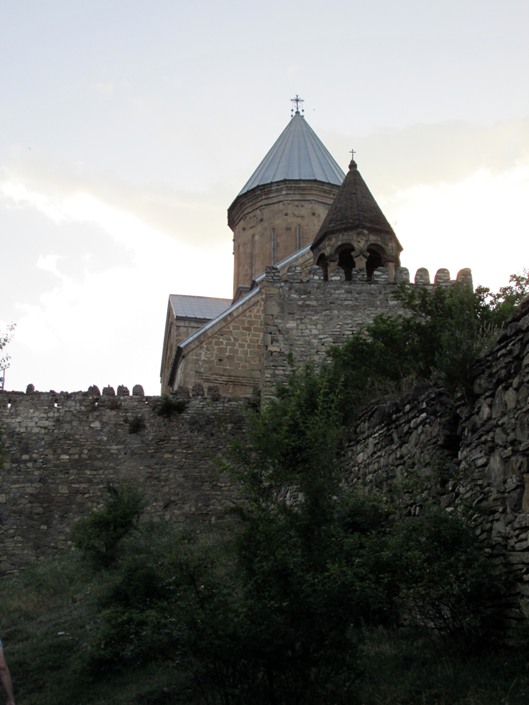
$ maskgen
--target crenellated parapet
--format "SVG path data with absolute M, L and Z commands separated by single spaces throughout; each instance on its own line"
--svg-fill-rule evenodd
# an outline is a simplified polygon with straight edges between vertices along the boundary
M 146 519 L 181 522 L 199 530 L 225 521 L 237 495 L 229 479 L 219 472 L 219 459 L 230 459 L 229 450 L 232 440 L 246 438 L 249 405 L 244 400 L 221 397 L 217 387 L 195 384 L 171 396 L 169 402 L 159 397 L 102 393 L 96 387 L 86 392 L 0 392 L 1 471 L 0 476 L 0 574 L 10 573 L 43 557 L 55 555 L 71 547 L 71 528 L 75 521 L 101 504 L 107 484 L 139 486 L 146 500 Z M 412 515 L 420 514 L 425 503 L 435 503 L 449 512 L 465 512 L 479 535 L 492 543 L 495 556 L 503 559 L 514 577 L 510 599 L 512 618 L 529 611 L 529 357 L 526 350 L 529 333 L 529 305 L 528 301 L 474 367 L 473 400 L 450 400 L 442 390 L 424 385 L 402 399 L 366 408 L 349 432 L 343 462 L 343 479 L 393 506 L 396 488 Z M 281 356 L 281 291 L 290 287 L 297 297 L 317 290 L 342 292 L 342 322 L 345 327 L 366 292 L 392 292 L 386 283 L 352 286 L 320 280 L 308 282 L 274 280 L 266 300 L 270 326 L 267 343 L 270 359 Z M 305 345 L 315 353 L 330 341 L 319 338 L 309 311 L 324 304 L 325 296 L 306 306 Z M 294 298 L 283 322 L 286 330 L 299 324 Z M 319 312 L 320 317 L 330 317 L 331 308 Z M 402 486 L 409 486 L 404 498 Z M 331 340 L 332 326 L 326 329 Z
M 268 267 L 266 271 L 266 282 L 285 280 L 291 283 L 314 282 L 343 282 L 348 285 L 355 284 L 411 284 L 409 269 L 405 267 L 399 267 L 393 270 L 386 267 L 379 267 L 369 276 L 365 268 L 352 268 L 349 278 L 341 267 L 337 267 L 327 272 L 320 266 L 314 265 L 305 272 L 302 267 L 294 265 L 289 267 L 285 275 L 281 276 L 280 271 L 274 267 Z M 434 286 L 445 287 L 457 284 L 464 284 L 473 288 L 472 273 L 468 267 L 458 271 L 455 279 L 451 279 L 450 271 L 444 267 L 437 270 L 432 281 L 429 270 L 425 268 L 418 268 L 412 283 L 419 286 Z
M 287 379 L 292 360 L 299 368 L 309 362 L 320 364 L 332 346 L 343 344 L 352 333 L 369 325 L 378 314 L 395 315 L 404 311 L 394 295 L 396 284 L 431 288 L 461 285 L 472 287 L 472 276 L 470 269 L 461 269 L 453 280 L 448 269 L 438 269 L 432 281 L 426 268 L 419 268 L 412 283 L 408 269 L 400 267 L 393 271 L 385 267 L 377 267 L 370 277 L 365 268 L 353 268 L 348 274 L 339 266 L 327 272 L 320 266 L 316 265 L 304 271 L 301 266 L 290 266 L 285 273 L 274 267 L 268 267 L 262 287 L 264 299 L 264 328 L 261 388 L 264 397 L 275 394 L 276 385 Z
M 222 519 L 235 495 L 226 478 L 221 475 L 212 460 L 227 455 L 230 442 L 242 434 L 244 401 L 220 398 L 215 388 L 198 387 L 168 398 L 133 395 L 90 392 L 0 392 L 0 443 L 1 447 L 0 500 L 0 576 L 71 547 L 71 529 L 75 522 L 102 503 L 107 485 L 136 485 L 146 499 L 146 520 L 164 519 L 204 527 Z

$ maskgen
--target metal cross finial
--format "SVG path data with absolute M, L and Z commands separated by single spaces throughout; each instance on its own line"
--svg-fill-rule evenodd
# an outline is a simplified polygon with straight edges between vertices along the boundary
M 295 103 L 296 104 L 296 108 L 295 113 L 298 114 L 299 114 L 300 110 L 299 112 L 300 102 L 301 104 L 305 101 L 304 100 L 299 98 L 298 94 L 295 95 L 297 96 L 293 99 L 291 99 L 291 103 Z M 293 113 L 293 109 L 292 107 L 292 111 Z
M 354 161 L 354 157 L 356 153 L 356 152 L 353 147 L 350 151 L 350 152 L 352 156 L 352 160 Z

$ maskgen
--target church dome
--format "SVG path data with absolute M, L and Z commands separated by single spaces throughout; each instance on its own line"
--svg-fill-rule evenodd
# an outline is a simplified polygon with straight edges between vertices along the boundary
M 303 101 L 297 97 L 292 102 L 296 103 L 296 109 L 288 124 L 228 209 L 228 224 L 233 232 L 234 274 L 234 300 L 238 299 L 248 291 L 256 278 L 265 272 L 267 266 L 274 266 L 309 245 L 313 240 L 344 179 L 344 175 L 341 169 L 299 111 L 299 104 Z
M 344 178 L 344 173 L 302 115 L 297 110 L 288 124 L 238 195 L 241 196 L 256 187 L 285 180 L 297 180 L 318 181 L 340 186 Z

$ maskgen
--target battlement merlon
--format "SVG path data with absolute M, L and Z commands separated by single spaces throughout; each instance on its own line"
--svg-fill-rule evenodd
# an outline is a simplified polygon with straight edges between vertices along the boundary
M 330 283 L 338 282 L 350 284 L 396 284 L 405 283 L 410 284 L 410 274 L 407 267 L 399 267 L 394 270 L 393 277 L 390 269 L 385 267 L 378 267 L 369 277 L 365 269 L 358 268 L 352 269 L 348 279 L 342 268 L 336 267 L 328 272 L 318 265 L 314 265 L 304 272 L 302 267 L 294 265 L 288 268 L 285 275 L 276 267 L 272 266 L 267 267 L 264 280 L 266 284 L 276 284 L 283 281 L 291 283 L 323 282 Z M 421 267 L 416 272 L 413 283 L 418 286 L 426 286 L 445 287 L 463 284 L 473 289 L 472 269 L 466 268 L 459 270 L 455 280 L 451 279 L 450 273 L 447 268 L 441 268 L 436 271 L 432 285 L 429 269 Z

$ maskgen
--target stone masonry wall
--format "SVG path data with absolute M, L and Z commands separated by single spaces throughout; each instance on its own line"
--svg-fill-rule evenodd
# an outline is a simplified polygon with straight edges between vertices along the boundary
M 262 325 L 262 311 L 263 301 L 259 291 L 253 297 L 243 302 L 219 322 L 201 334 L 200 339 L 184 346 L 184 355 L 176 385 L 192 388 L 196 383 L 218 386 L 224 396 L 251 396 L 254 390 L 259 384 L 263 330 Z
M 281 181 L 259 186 L 238 197 L 230 207 L 228 214 L 228 223 L 234 234 L 234 298 L 241 287 L 249 288 L 254 278 L 263 272 L 268 265 L 277 263 L 313 241 L 316 234 L 339 190 L 338 186 L 315 181 Z
M 243 404 L 239 401 L 204 397 L 198 387 L 182 413 L 166 417 L 158 415 L 161 399 L 138 396 L 95 396 L 90 393 L 0 393 L 0 423 L 2 463 L 0 471 L 0 574 L 12 571 L 42 556 L 48 556 L 69 546 L 69 530 L 75 521 L 100 504 L 107 484 L 121 485 L 133 483 L 141 489 L 147 500 L 146 517 L 186 521 L 200 525 L 213 523 L 223 516 L 233 494 L 226 479 L 217 472 L 218 460 L 228 449 L 230 440 L 242 432 Z
M 408 512 L 418 514 L 426 501 L 435 502 L 448 511 L 460 512 L 473 522 L 478 533 L 492 542 L 494 553 L 507 559 L 514 566 L 517 576 L 513 607 L 529 614 L 529 304 L 511 323 L 491 351 L 482 357 L 476 368 L 473 400 L 460 399 L 454 404 L 440 389 L 416 389 L 405 398 L 368 409 L 361 417 L 347 448 L 345 470 L 348 481 L 391 502 L 396 491 L 408 497 Z
M 345 342 L 352 332 L 370 323 L 376 314 L 396 312 L 400 311 L 400 305 L 391 297 L 395 287 L 383 280 L 370 283 L 363 281 L 356 283 L 344 282 L 342 270 L 336 270 L 334 280 L 324 281 L 322 268 L 312 267 L 309 280 L 304 280 L 300 268 L 292 267 L 283 281 L 276 269 L 268 267 L 266 279 L 262 287 L 265 295 L 264 312 L 264 355 L 261 387 L 264 398 L 274 394 L 276 385 L 286 381 L 291 359 L 300 367 L 309 362 L 321 363 L 332 345 L 338 345 Z
M 235 495 L 226 478 L 217 473 L 218 457 L 225 453 L 232 437 L 245 434 L 245 402 L 221 398 L 210 388 L 206 398 L 198 385 L 184 412 L 166 419 L 157 414 L 161 399 L 138 396 L 4 392 L 0 394 L 0 426 L 3 446 L 0 479 L 0 572 L 10 572 L 39 557 L 67 548 L 70 525 L 100 503 L 106 483 L 136 482 L 148 499 L 148 516 L 210 524 L 221 520 Z M 529 304 L 524 307 L 476 367 L 472 400 L 452 400 L 439 389 L 415 388 L 407 396 L 368 408 L 351 431 L 344 461 L 344 479 L 391 502 L 404 493 L 406 511 L 417 515 L 426 502 L 436 502 L 447 511 L 464 513 L 474 524 L 478 533 L 492 541 L 496 555 L 510 561 L 518 577 L 512 605 L 529 614 Z M 137 433 L 130 433 L 134 419 L 143 419 L 145 427 Z
M 291 359 L 300 367 L 309 362 L 321 363 L 332 346 L 343 344 L 352 333 L 371 323 L 376 316 L 382 314 L 395 315 L 403 311 L 393 295 L 397 282 L 409 282 L 409 271 L 405 268 L 399 268 L 394 282 L 390 282 L 388 270 L 384 268 L 375 269 L 372 281 L 368 281 L 365 270 L 354 270 L 352 281 L 345 281 L 343 270 L 337 267 L 330 273 L 328 281 L 324 280 L 323 270 L 315 265 L 308 271 L 299 266 L 291 266 L 285 278 L 274 266 L 267 268 L 266 277 L 262 285 L 264 296 L 264 343 L 261 388 L 264 398 L 274 395 L 276 386 L 287 379 Z M 454 285 L 446 268 L 438 270 L 431 285 L 428 270 L 421 268 L 416 273 L 415 284 L 425 287 Z M 455 281 L 471 284 L 470 270 L 460 270 Z

